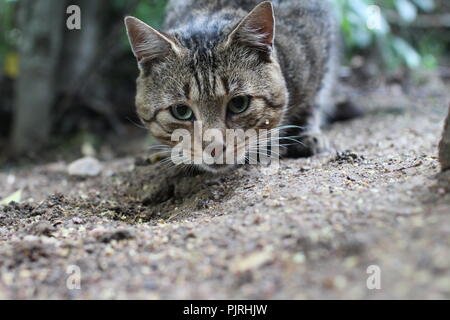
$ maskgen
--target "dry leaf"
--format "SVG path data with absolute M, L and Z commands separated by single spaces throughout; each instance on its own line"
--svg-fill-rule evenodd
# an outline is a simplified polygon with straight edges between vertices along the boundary
M 7 205 L 11 202 L 15 202 L 19 203 L 21 201 L 22 191 L 20 188 L 18 191 L 17 191 L 5 198 L 0 201 L 0 205 Z

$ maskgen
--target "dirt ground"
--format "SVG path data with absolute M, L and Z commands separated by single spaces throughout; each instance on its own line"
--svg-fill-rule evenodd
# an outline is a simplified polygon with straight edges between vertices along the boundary
M 333 125 L 327 132 L 337 152 L 306 159 L 282 160 L 280 168 L 244 167 L 222 176 L 199 175 L 188 177 L 177 176 L 159 166 L 135 160 L 136 153 L 126 157 L 105 159 L 102 175 L 94 178 L 79 179 L 67 176 L 67 162 L 60 161 L 0 171 L 0 199 L 22 188 L 25 201 L 0 208 L 0 299 L 21 298 L 108 299 L 112 298 L 165 299 L 313 299 L 450 298 L 450 175 L 439 174 L 437 148 L 450 98 L 447 86 L 417 87 L 405 94 L 395 85 L 355 96 L 356 102 L 368 111 L 363 118 Z M 381 289 L 367 288 L 368 266 L 380 267 Z M 80 289 L 71 287 L 78 272 L 81 280 Z

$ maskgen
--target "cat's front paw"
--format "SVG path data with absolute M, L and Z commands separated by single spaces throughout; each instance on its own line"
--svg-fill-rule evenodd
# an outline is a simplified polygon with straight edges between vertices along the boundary
M 329 139 L 323 133 L 319 132 L 317 133 L 308 133 L 304 135 L 301 140 L 305 145 L 304 147 L 310 151 L 311 155 L 312 155 L 329 152 L 331 150 L 330 147 Z
M 331 151 L 330 144 L 328 138 L 321 132 L 309 132 L 301 135 L 298 139 L 300 143 L 296 144 L 290 146 L 287 151 L 286 156 L 295 158 L 300 157 L 309 157 L 317 154 L 326 153 Z

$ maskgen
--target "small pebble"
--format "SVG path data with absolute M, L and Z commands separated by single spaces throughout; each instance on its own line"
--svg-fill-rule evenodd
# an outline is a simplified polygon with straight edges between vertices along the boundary
M 79 176 L 83 177 L 88 176 L 96 176 L 100 174 L 103 168 L 102 164 L 95 158 L 91 157 L 85 157 L 77 160 L 71 163 L 68 168 L 68 174 L 72 176 Z

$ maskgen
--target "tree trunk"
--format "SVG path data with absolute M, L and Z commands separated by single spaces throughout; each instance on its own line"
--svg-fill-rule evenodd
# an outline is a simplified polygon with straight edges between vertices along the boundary
M 65 30 L 64 41 L 62 45 L 62 56 L 59 67 L 60 72 L 58 73 L 60 90 L 67 94 L 72 94 L 74 90 L 79 90 L 80 84 L 84 84 L 87 76 L 98 61 L 95 61 L 98 56 L 99 47 L 104 39 L 106 29 L 104 21 L 109 8 L 106 0 L 77 0 L 70 3 L 75 4 L 81 8 L 82 17 L 80 30 Z
M 19 45 L 20 71 L 16 86 L 14 116 L 10 143 L 16 155 L 38 151 L 48 143 L 50 134 L 54 128 L 59 132 L 70 133 L 90 125 L 83 117 L 86 111 L 92 112 L 117 131 L 120 132 L 121 124 L 114 108 L 118 93 L 126 92 L 127 101 L 133 101 L 134 87 L 127 91 L 122 83 L 114 87 L 114 77 L 108 76 L 122 70 L 124 66 L 117 66 L 114 59 L 123 51 L 119 38 L 124 31 L 122 15 L 126 12 L 131 12 L 138 4 L 139 0 L 130 0 L 117 8 L 109 0 L 60 0 L 24 0 L 19 2 L 19 28 L 22 34 L 22 40 Z M 81 7 L 81 29 L 69 30 L 66 26 L 66 20 L 69 16 L 65 10 L 70 3 Z M 134 84 L 134 77 L 128 82 Z M 134 64 L 129 65 L 135 70 Z M 124 104 L 119 102 L 120 108 Z
M 22 0 L 19 6 L 19 24 L 22 36 L 19 52 L 20 56 L 20 73 L 16 85 L 12 140 L 12 146 L 14 154 L 22 154 L 37 150 L 42 146 L 48 143 L 52 119 L 51 110 L 57 94 L 55 78 L 62 37 L 64 31 L 65 1 L 43 0 L 36 1 L 32 0 Z

